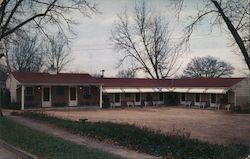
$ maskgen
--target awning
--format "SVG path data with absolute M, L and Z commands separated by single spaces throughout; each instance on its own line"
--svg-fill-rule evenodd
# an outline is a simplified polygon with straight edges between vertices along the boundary
M 188 91 L 188 93 L 204 93 L 206 90 L 207 89 L 201 88 L 190 88 Z
M 122 90 L 126 93 L 139 93 L 141 91 L 139 89 L 135 88 L 123 88 Z
M 159 89 L 153 88 L 139 88 L 140 92 L 150 93 L 151 92 L 159 92 Z
M 168 88 L 159 88 L 159 91 L 162 92 L 170 92 L 170 89 Z
M 103 91 L 105 93 L 121 93 L 124 91 L 120 88 L 104 88 Z
M 227 94 L 225 93 L 229 90 L 228 89 L 220 88 L 208 88 L 205 92 L 205 93 L 209 93 L 220 94 Z
M 173 92 L 184 93 L 188 92 L 189 88 L 177 88 L 173 89 Z

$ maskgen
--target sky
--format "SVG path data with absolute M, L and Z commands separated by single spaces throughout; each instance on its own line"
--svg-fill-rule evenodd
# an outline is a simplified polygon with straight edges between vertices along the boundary
M 92 15 L 90 19 L 79 14 L 75 14 L 75 19 L 80 23 L 74 27 L 76 36 L 72 41 L 72 53 L 74 60 L 69 66 L 66 72 L 84 72 L 92 74 L 98 74 L 101 70 L 105 69 L 105 76 L 114 77 L 119 70 L 129 67 L 125 64 L 118 68 L 116 67 L 121 56 L 118 51 L 114 49 L 114 45 L 110 39 L 114 23 L 117 19 L 117 14 L 121 13 L 125 8 L 130 16 L 132 16 L 132 11 L 136 0 L 95 0 L 98 6 L 97 7 L 100 13 Z M 190 41 L 190 50 L 185 53 L 180 59 L 182 64 L 180 69 L 176 74 L 181 74 L 183 69 L 185 68 L 187 64 L 192 58 L 197 56 L 201 57 L 210 55 L 232 64 L 235 69 L 233 77 L 243 76 L 247 69 L 246 64 L 244 63 L 242 55 L 234 52 L 230 46 L 231 42 L 225 26 L 221 28 L 211 30 L 207 23 L 202 24 L 204 25 L 200 25 L 198 29 L 194 31 Z M 201 5 L 198 0 L 189 0 L 185 5 L 179 21 L 174 18 L 174 12 L 170 9 L 169 4 L 164 0 L 153 0 L 155 1 L 146 0 L 147 4 L 155 13 L 160 14 L 168 20 L 174 30 L 174 34 L 177 38 L 182 32 L 182 28 L 189 22 L 187 18 L 189 15 L 193 15 L 195 12 L 194 8 Z M 139 74 L 138 77 L 146 77 L 142 74 Z

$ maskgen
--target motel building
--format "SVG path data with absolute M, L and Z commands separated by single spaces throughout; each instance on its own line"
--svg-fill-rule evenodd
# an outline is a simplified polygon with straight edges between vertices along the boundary
M 164 79 L 128 78 L 99 78 L 93 77 L 88 74 L 64 73 L 36 73 L 14 72 L 8 76 L 6 83 L 6 88 L 10 91 L 11 103 L 20 104 L 21 110 L 30 108 L 65 107 L 72 107 L 76 106 L 89 107 L 98 107 L 102 108 L 148 106 L 164 106 L 183 105 L 204 108 L 211 107 L 217 109 L 233 109 L 234 106 L 246 107 L 249 97 L 250 84 L 247 78 L 204 78 Z

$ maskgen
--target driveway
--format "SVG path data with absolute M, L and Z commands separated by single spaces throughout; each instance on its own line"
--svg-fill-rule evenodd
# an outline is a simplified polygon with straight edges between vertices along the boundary
M 79 109 L 71 110 L 73 109 L 65 110 L 44 110 L 45 113 L 59 117 L 65 118 L 73 120 L 77 120 L 81 118 L 86 118 L 90 121 L 108 121 L 120 123 L 127 123 L 134 124 L 138 126 L 143 126 L 164 132 L 173 132 L 173 129 L 181 129 L 182 132 L 190 133 L 190 138 L 195 138 L 212 143 L 224 144 L 239 143 L 249 144 L 250 124 L 250 114 L 238 114 L 232 113 L 225 111 L 197 109 L 182 108 L 174 107 L 161 107 L 159 108 L 150 107 L 146 108 L 138 108 L 116 109 L 103 109 L 87 110 Z

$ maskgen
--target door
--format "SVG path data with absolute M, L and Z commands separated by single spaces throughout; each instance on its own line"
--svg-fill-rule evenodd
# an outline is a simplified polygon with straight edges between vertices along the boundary
M 135 96 L 135 105 L 141 105 L 141 94 L 140 93 L 136 93 Z
M 210 94 L 210 106 L 216 106 L 217 101 L 217 97 L 216 94 Z
M 77 106 L 77 88 L 75 87 L 70 87 L 69 90 L 69 106 Z
M 43 87 L 42 92 L 42 106 L 45 107 L 50 107 L 51 105 L 51 91 L 50 87 Z
M 201 99 L 200 93 L 196 93 L 195 96 L 195 100 L 193 101 L 195 101 L 194 105 L 199 106 L 200 104 L 200 97 Z
M 121 94 L 119 93 L 115 93 L 114 96 L 114 105 L 117 106 L 121 106 Z

